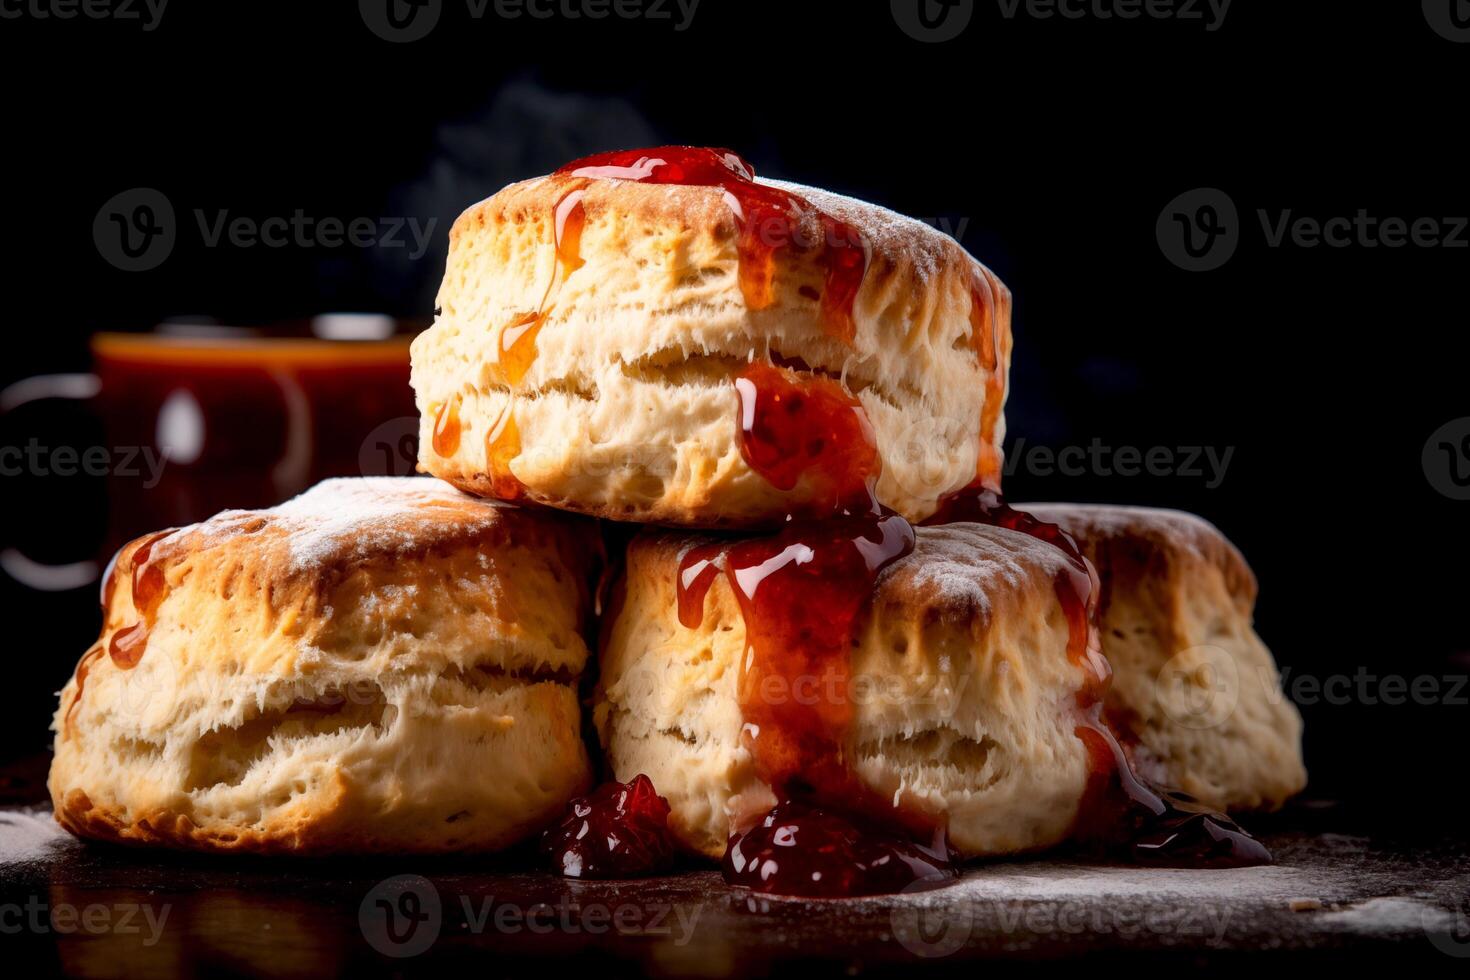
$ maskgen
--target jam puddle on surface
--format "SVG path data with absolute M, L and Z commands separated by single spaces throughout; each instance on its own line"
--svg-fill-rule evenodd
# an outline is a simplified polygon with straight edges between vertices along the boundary
M 566 877 L 593 879 L 629 878 L 659 873 L 673 868 L 676 846 L 666 823 L 671 809 L 646 775 L 639 774 L 628 783 L 610 782 L 602 784 L 585 797 L 574 799 L 560 822 L 542 833 L 541 850 L 550 858 L 555 871 Z
M 739 284 L 748 309 L 763 310 L 775 301 L 775 254 L 781 249 L 799 245 L 819 249 L 819 261 L 825 273 L 819 303 L 820 315 L 827 334 L 850 344 L 855 337 L 854 303 L 866 272 L 867 252 L 856 229 L 818 209 L 795 193 L 755 182 L 755 171 L 748 161 L 727 149 L 684 146 L 666 146 L 605 153 L 577 160 L 562 167 L 555 173 L 593 179 L 617 179 L 643 183 L 713 187 L 721 189 L 739 224 Z
M 726 882 L 768 894 L 813 897 L 850 897 L 893 893 L 946 884 L 958 875 L 958 865 L 940 832 L 932 845 L 926 846 L 861 823 L 843 814 L 788 800 L 771 809 L 754 828 L 730 838 L 721 869 Z
M 1090 754 L 1092 773 L 1076 836 L 1083 849 L 1132 863 L 1192 868 L 1249 866 L 1273 863 L 1271 852 L 1226 815 L 1207 807 L 1188 795 L 1154 786 L 1136 773 L 1116 736 L 1095 710 L 1077 729 Z

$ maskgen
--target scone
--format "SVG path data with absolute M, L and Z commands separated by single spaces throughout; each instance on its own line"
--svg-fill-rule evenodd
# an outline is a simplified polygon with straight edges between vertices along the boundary
M 1010 294 L 997 278 L 946 234 L 880 207 L 802 186 L 754 179 L 747 163 L 728 151 L 667 147 L 603 155 L 509 187 L 464 212 L 453 228 L 436 323 L 414 341 L 412 378 L 421 415 L 420 468 L 475 494 L 539 502 L 617 520 L 704 527 L 745 527 L 779 522 L 787 513 L 825 514 L 834 492 L 821 466 L 790 466 L 791 454 L 822 453 L 809 444 L 761 446 L 747 440 L 756 411 L 800 410 L 796 402 L 829 401 L 857 412 L 877 453 L 866 464 L 881 502 L 916 522 L 932 513 L 940 496 L 976 479 L 998 480 L 1006 377 L 1010 362 Z
M 1126 739 L 1132 738 L 1135 765 L 1156 782 L 1184 791 L 1219 809 L 1274 809 L 1305 786 L 1306 776 L 1301 753 L 1301 719 L 1293 703 L 1283 694 L 1273 657 L 1251 625 L 1258 584 L 1240 552 L 1211 524 L 1188 513 L 1143 508 L 1062 504 L 1034 504 L 1022 509 L 1071 533 L 1100 575 L 1099 623 L 1102 646 L 1115 674 L 1105 702 L 1110 723 Z
M 1091 774 L 1088 749 L 1079 735 L 1079 694 L 1097 683 L 1094 667 L 1073 654 L 1073 625 L 1059 596 L 1057 580 L 1073 571 L 1062 551 L 1019 532 L 971 524 L 916 529 L 913 551 L 881 571 L 871 592 L 860 593 L 847 657 L 758 684 L 740 599 L 725 573 L 711 577 L 695 615 L 688 615 L 691 559 L 722 542 L 707 536 L 645 530 L 629 547 L 624 577 L 605 621 L 594 719 L 612 771 L 619 780 L 646 773 L 672 806 L 671 827 L 686 847 L 715 858 L 723 855 L 730 830 L 776 802 L 765 776 L 783 765 L 768 727 L 772 707 L 838 717 L 837 762 L 849 769 L 856 790 L 835 803 L 846 811 L 892 809 L 947 823 L 951 844 L 964 856 L 997 855 L 1036 850 L 1066 840 L 1079 814 Z
M 49 786 L 59 823 L 78 836 L 185 848 L 302 853 L 487 851 L 514 843 L 542 826 L 590 781 L 575 685 L 588 657 L 589 579 L 597 559 L 596 531 L 579 519 L 471 498 L 436 480 L 423 478 L 331 480 L 272 510 L 224 512 L 201 524 L 138 539 L 122 549 L 105 583 L 103 631 L 61 693 Z

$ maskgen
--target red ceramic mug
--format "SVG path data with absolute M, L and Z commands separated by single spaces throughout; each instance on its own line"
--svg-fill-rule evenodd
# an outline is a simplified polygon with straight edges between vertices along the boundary
M 316 319 L 310 336 L 215 328 L 135 334 L 97 334 L 91 344 L 95 370 L 90 374 L 45 375 L 19 381 L 0 392 L 0 409 L 7 413 L 56 399 L 88 402 L 104 424 L 106 446 L 71 448 L 72 472 L 106 477 L 108 505 L 105 539 L 97 542 L 97 559 L 50 565 L 13 546 L 0 549 L 0 568 L 26 586 L 51 591 L 83 587 L 97 580 L 104 559 L 129 539 L 152 530 L 196 522 L 224 509 L 275 505 L 327 477 L 413 473 L 418 419 L 409 382 L 409 339 L 390 318 L 351 315 Z

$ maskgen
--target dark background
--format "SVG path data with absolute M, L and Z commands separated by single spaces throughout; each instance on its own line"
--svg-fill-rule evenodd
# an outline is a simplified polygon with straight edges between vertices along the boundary
M 1434 490 L 1420 456 L 1439 425 L 1466 415 L 1466 248 L 1269 248 L 1255 212 L 1441 219 L 1466 214 L 1463 102 L 1470 50 L 1431 31 L 1419 3 L 1236 2 L 1216 32 L 1197 21 L 1004 18 L 985 0 L 959 39 L 927 45 L 901 31 L 887 4 L 702 0 L 687 31 L 666 20 L 473 19 L 453 0 L 426 40 L 394 45 L 371 34 L 353 3 L 272 5 L 172 0 L 155 31 L 123 21 L 0 19 L 0 91 L 4 91 L 3 270 L 8 327 L 0 383 L 47 371 L 87 369 L 87 337 L 98 329 L 145 330 L 167 316 L 208 314 L 225 322 L 263 322 L 339 309 L 429 315 L 452 216 L 502 186 L 595 150 L 667 142 L 725 145 L 744 153 L 760 171 L 857 195 L 949 226 L 1016 294 L 1010 434 L 1032 446 L 1234 447 L 1219 487 L 1198 476 L 1042 475 L 1022 467 L 1007 479 L 1011 498 L 1099 500 L 1189 508 L 1213 520 L 1242 547 L 1262 581 L 1257 625 L 1291 677 L 1436 677 L 1443 696 L 1470 670 L 1465 561 L 1470 507 Z M 1378 797 L 1392 806 L 1440 793 L 1463 750 L 1468 690 L 1422 704 L 1383 704 L 1379 682 L 1356 680 L 1343 704 L 1303 704 L 1314 793 Z M 3 582 L 6 755 L 43 750 L 55 692 L 98 629 L 94 590 L 39 595 Z M 194 208 L 251 216 L 437 217 L 433 250 L 414 262 L 401 249 L 204 247 L 189 215 Z M 90 557 L 104 518 L 95 480 L 6 476 L 1 541 L 57 562 Z M 93 243 L 92 218 L 113 194 L 138 186 L 161 189 L 180 213 L 180 243 L 157 270 L 125 274 L 106 263 Z M 1223 268 L 1202 274 L 1180 270 L 1161 253 L 1154 223 L 1170 199 L 1197 186 L 1223 189 L 1240 209 L 1240 248 Z M 60 410 L 4 420 L 4 443 L 96 444 L 100 437 Z

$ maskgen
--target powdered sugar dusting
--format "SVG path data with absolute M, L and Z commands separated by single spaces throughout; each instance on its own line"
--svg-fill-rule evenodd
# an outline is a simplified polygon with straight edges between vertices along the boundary
M 891 256 L 906 255 L 912 259 L 916 273 L 922 281 L 931 280 L 953 250 L 963 251 L 955 240 L 928 224 L 872 203 L 795 183 L 758 178 L 758 183 L 786 190 L 801 197 L 820 210 L 856 229 L 871 249 Z
M 1455 928 L 1456 918 L 1451 912 L 1432 903 L 1418 898 L 1405 896 L 1383 896 L 1361 901 L 1338 910 L 1327 912 L 1318 917 L 1318 923 L 1357 932 L 1386 933 L 1449 930 Z
M 1060 549 L 1020 532 L 978 524 L 953 524 L 937 527 L 916 529 L 916 546 L 911 554 L 888 569 L 880 583 L 898 575 L 908 576 L 908 587 L 932 594 L 942 603 L 969 603 L 989 614 L 993 595 L 1020 589 L 1038 577 L 1053 578 L 1067 569 L 1070 560 Z
M 486 508 L 480 523 L 490 522 L 495 505 L 471 499 L 439 479 L 378 477 L 328 480 L 272 510 L 276 518 L 289 526 L 292 570 L 315 568 L 341 555 L 405 548 L 423 541 L 422 529 L 408 524 L 404 519 L 421 516 L 426 509 L 452 508 L 456 515 L 463 513 L 467 504 Z
M 335 561 L 419 547 L 448 532 L 460 533 L 493 523 L 498 504 L 470 497 L 438 479 L 414 477 L 331 478 L 275 508 L 257 511 L 227 510 L 189 530 L 207 542 L 250 533 L 268 527 L 285 532 L 290 571 L 313 571 Z M 443 521 L 423 520 L 436 510 Z

